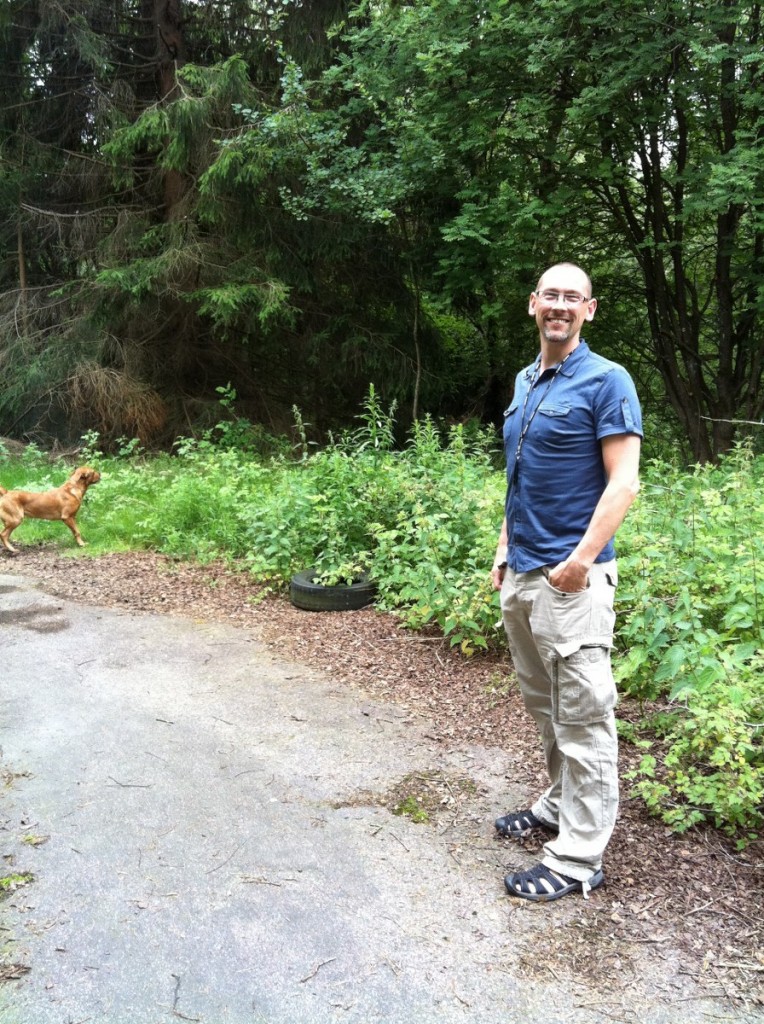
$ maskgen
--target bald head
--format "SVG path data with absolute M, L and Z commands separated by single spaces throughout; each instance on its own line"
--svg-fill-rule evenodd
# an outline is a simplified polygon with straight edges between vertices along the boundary
M 561 273 L 565 275 L 565 279 L 569 281 L 577 277 L 581 280 L 581 290 L 585 297 L 591 298 L 592 294 L 592 283 L 588 274 L 581 268 L 577 265 L 571 262 L 563 262 L 552 265 L 544 272 L 537 283 L 536 292 L 540 292 L 547 282 L 546 279 L 559 276 Z

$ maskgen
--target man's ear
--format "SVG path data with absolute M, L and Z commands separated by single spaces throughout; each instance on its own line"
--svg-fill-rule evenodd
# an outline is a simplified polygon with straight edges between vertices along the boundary
M 585 317 L 585 320 L 590 322 L 593 320 L 597 307 L 597 298 L 593 298 L 589 300 Z

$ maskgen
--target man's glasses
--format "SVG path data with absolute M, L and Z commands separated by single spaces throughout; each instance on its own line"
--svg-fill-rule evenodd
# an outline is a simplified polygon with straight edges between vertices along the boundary
M 562 293 L 558 291 L 548 290 L 544 290 L 536 295 L 545 303 L 552 305 L 559 305 L 574 306 L 591 300 L 577 293 Z

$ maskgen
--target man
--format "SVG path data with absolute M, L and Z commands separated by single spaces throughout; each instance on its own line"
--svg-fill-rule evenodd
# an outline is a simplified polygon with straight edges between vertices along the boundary
M 551 784 L 530 809 L 509 813 L 495 821 L 499 834 L 519 838 L 538 827 L 551 834 L 541 862 L 529 871 L 509 874 L 504 883 L 510 895 L 534 901 L 550 901 L 574 892 L 587 892 L 603 884 L 602 857 L 615 823 L 618 802 L 617 741 L 614 712 L 616 693 L 610 662 L 614 622 L 613 605 L 617 576 L 613 538 L 637 493 L 642 424 L 640 408 L 632 380 L 622 367 L 592 352 L 580 335 L 583 324 L 593 320 L 597 306 L 588 275 L 576 265 L 562 262 L 546 270 L 530 297 L 529 310 L 539 329 L 540 353 L 534 363 L 517 375 L 513 400 L 505 415 L 504 439 L 508 484 L 505 515 L 492 572 L 493 586 L 500 590 L 504 624 L 523 699 L 540 732 Z

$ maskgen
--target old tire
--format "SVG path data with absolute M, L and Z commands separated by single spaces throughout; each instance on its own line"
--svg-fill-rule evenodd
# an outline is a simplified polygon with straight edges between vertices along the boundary
M 290 597 L 292 604 L 301 609 L 312 611 L 343 611 L 360 609 L 372 603 L 376 595 L 376 587 L 366 576 L 362 576 L 359 580 L 348 585 L 325 586 L 315 581 L 315 570 L 309 569 L 293 575 L 290 584 Z

